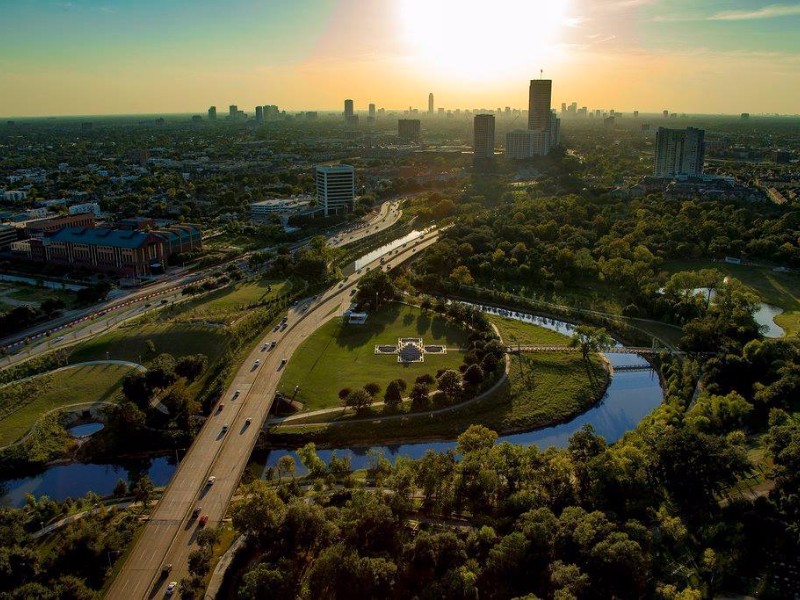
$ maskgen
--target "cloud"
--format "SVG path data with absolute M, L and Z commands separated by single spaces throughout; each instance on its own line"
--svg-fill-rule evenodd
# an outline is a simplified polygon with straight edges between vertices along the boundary
M 733 10 L 720 12 L 708 17 L 708 20 L 727 21 L 742 20 L 765 19 L 800 15 L 800 4 L 788 5 L 790 4 L 775 4 L 752 10 Z
M 744 10 L 730 10 L 718 12 L 710 15 L 685 16 L 658 16 L 654 17 L 653 21 L 660 22 L 682 22 L 705 21 L 742 21 L 768 19 L 795 16 L 800 16 L 800 4 L 773 4 L 756 9 Z

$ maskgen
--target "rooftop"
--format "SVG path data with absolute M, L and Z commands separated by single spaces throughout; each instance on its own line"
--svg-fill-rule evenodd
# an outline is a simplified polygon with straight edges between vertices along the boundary
M 112 229 L 103 227 L 94 228 L 66 227 L 51 235 L 48 239 L 52 242 L 61 242 L 125 248 L 138 248 L 143 246 L 151 236 L 149 232 Z

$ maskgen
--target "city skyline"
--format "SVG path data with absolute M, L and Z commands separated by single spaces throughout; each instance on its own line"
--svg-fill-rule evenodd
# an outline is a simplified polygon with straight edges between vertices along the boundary
M 666 107 L 683 114 L 798 113 L 796 99 L 800 84 L 800 42 L 790 35 L 800 24 L 800 4 L 763 1 L 712 0 L 701 7 L 683 0 L 613 0 L 560 0 L 543 6 L 511 0 L 499 0 L 491 9 L 497 20 L 490 28 L 478 2 L 441 2 L 429 8 L 419 0 L 382 0 L 367 4 L 358 0 L 236 1 L 222 7 L 210 1 L 161 3 L 150 0 L 124 5 L 102 0 L 34 1 L 6 6 L 0 29 L 0 116 L 20 116 L 203 113 L 209 105 L 254 107 L 268 101 L 290 110 L 335 110 L 347 96 L 387 107 L 423 106 L 428 92 L 435 90 L 438 107 L 526 105 L 518 81 L 544 74 L 560 83 L 552 93 L 556 103 L 579 97 L 588 105 L 614 107 L 620 111 L 657 112 Z M 535 44 L 526 30 L 533 14 L 537 22 Z M 464 44 L 474 37 L 486 43 Z

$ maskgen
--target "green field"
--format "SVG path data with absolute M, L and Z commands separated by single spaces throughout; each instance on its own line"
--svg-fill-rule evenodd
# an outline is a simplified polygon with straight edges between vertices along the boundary
M 14 282 L 0 282 L 0 313 L 4 310 L 9 310 L 22 303 L 34 305 L 38 305 L 45 300 L 52 298 L 57 298 L 61 299 L 69 306 L 73 304 L 75 299 L 75 294 L 68 290 L 60 290 L 41 287 Z M 4 299 L 9 300 L 4 303 Z
M 190 354 L 202 353 L 208 357 L 210 365 L 218 358 L 225 346 L 226 334 L 224 328 L 192 324 L 148 323 L 132 323 L 77 345 L 70 356 L 70 363 L 107 359 L 124 360 L 147 363 L 158 354 L 166 352 L 178 357 Z M 156 349 L 155 354 L 149 353 L 146 346 L 148 339 L 154 342 Z
M 570 338 L 557 332 L 551 331 L 545 328 L 520 321 L 495 315 L 486 315 L 490 322 L 496 326 L 504 342 L 508 345 L 512 345 L 518 342 L 522 344 L 553 345 L 567 345 Z
M 787 337 L 800 333 L 800 275 L 793 273 L 782 273 L 773 271 L 771 267 L 763 267 L 731 264 L 706 260 L 694 260 L 690 261 L 671 261 L 664 264 L 662 268 L 669 273 L 681 271 L 692 271 L 704 269 L 716 269 L 723 273 L 739 280 L 757 293 L 763 302 L 782 308 L 785 312 L 774 319 L 776 323 L 785 330 Z
M 592 357 L 588 367 L 578 352 L 564 352 L 533 355 L 511 356 L 511 366 L 508 380 L 490 396 L 433 417 L 425 414 L 381 421 L 349 417 L 345 424 L 274 428 L 270 432 L 270 441 L 275 444 L 301 444 L 310 439 L 325 445 L 334 445 L 388 441 L 407 441 L 423 439 L 452 439 L 472 424 L 482 424 L 502 433 L 531 430 L 548 426 L 568 420 L 590 408 L 604 393 L 608 383 L 607 373 L 599 356 Z M 537 326 L 491 315 L 490 320 L 497 326 L 504 339 L 514 335 L 534 344 L 566 344 L 570 338 Z
M 276 281 L 262 278 L 257 280 L 242 282 L 208 294 L 187 303 L 181 307 L 181 316 L 193 318 L 213 318 L 225 315 L 255 303 L 262 302 L 286 292 L 292 287 L 288 281 Z
M 88 402 L 113 401 L 121 397 L 121 380 L 132 371 L 131 367 L 120 365 L 87 365 L 43 375 L 31 381 L 18 384 L 11 384 L 0 389 L 0 405 L 4 405 L 9 401 L 14 402 L 18 407 L 0 419 L 0 447 L 13 442 L 23 436 L 45 412 L 67 405 Z
M 383 391 L 391 379 L 402 378 L 411 385 L 417 377 L 424 374 L 436 375 L 437 370 L 456 368 L 462 363 L 463 353 L 453 350 L 466 345 L 467 333 L 453 325 L 442 316 L 425 313 L 416 308 L 398 304 L 394 304 L 370 315 L 365 325 L 343 325 L 341 319 L 335 318 L 318 329 L 293 355 L 279 384 L 279 389 L 290 396 L 297 385 L 301 386 L 296 399 L 304 403 L 304 410 L 314 410 L 339 406 L 338 390 L 346 387 L 354 389 L 371 382 L 379 383 Z M 398 337 L 421 337 L 425 343 L 446 344 L 449 354 L 428 356 L 424 363 L 400 365 L 395 356 L 374 355 L 374 346 L 378 344 L 396 344 Z

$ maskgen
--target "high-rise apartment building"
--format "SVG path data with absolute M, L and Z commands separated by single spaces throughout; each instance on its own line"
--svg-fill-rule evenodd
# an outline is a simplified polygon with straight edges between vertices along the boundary
M 354 114 L 354 104 L 352 99 L 346 99 L 344 102 L 344 120 L 347 122 L 351 121 L 351 118 Z
M 411 142 L 415 142 L 419 141 L 421 130 L 421 123 L 419 119 L 398 119 L 398 136 L 402 141 Z
M 325 215 L 336 214 L 342 211 L 351 211 L 354 205 L 355 191 L 355 180 L 354 167 L 347 165 L 338 165 L 330 166 L 326 165 L 315 167 L 316 183 L 316 193 L 318 205 L 324 208 Z
M 697 176 L 702 175 L 703 171 L 705 151 L 704 130 L 690 127 L 684 130 L 664 128 L 660 127 L 657 132 L 654 174 L 657 177 L 686 176 Z
M 433 93 L 429 93 L 428 100 L 428 113 L 431 115 L 435 114 L 434 113 L 434 95 Z
M 374 120 L 376 115 L 376 106 L 374 103 L 370 103 L 369 106 L 368 111 L 368 115 L 370 119 Z
M 529 97 L 528 129 L 533 130 L 548 131 L 551 123 L 551 104 L 552 80 L 530 80 Z
M 231 119 L 234 119 L 238 117 L 238 106 L 236 105 L 230 105 L 229 108 L 229 115 Z
M 255 117 L 257 122 L 262 122 L 264 118 L 263 107 L 261 106 L 256 106 L 255 109 Z
M 216 120 L 217 117 L 216 106 L 210 106 L 208 110 L 208 119 L 211 120 Z
M 495 116 L 490 114 L 479 114 L 474 117 L 474 160 L 491 159 L 494 157 L 495 135 Z

